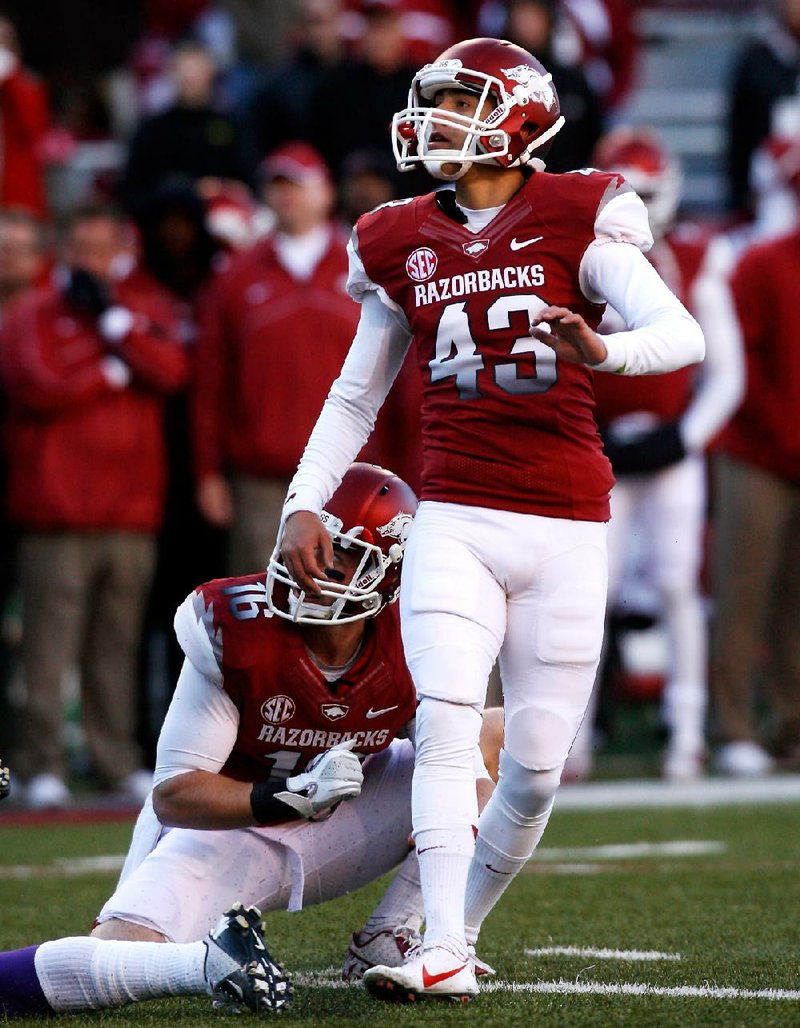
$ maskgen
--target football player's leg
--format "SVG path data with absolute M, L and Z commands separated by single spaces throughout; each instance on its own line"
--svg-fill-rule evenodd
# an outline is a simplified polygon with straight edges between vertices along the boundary
M 64 1011 L 102 1008 L 160 996 L 207 993 L 209 985 L 206 970 L 207 945 L 205 938 L 221 914 L 241 896 L 248 905 L 264 892 L 264 876 L 272 876 L 274 884 L 270 897 L 274 909 L 287 907 L 292 885 L 291 854 L 277 842 L 260 837 L 259 829 L 208 833 L 173 828 L 123 880 L 103 908 L 92 936 L 56 940 L 0 961 L 0 1010 L 6 997 L 20 1005 L 20 988 L 31 994 L 29 1012 L 46 997 L 46 1010 Z M 31 988 L 32 974 L 39 986 L 38 991 Z M 10 983 L 21 981 L 15 993 Z
M 364 781 L 360 795 L 339 805 L 331 817 L 321 821 L 304 821 L 279 829 L 264 829 L 267 834 L 277 834 L 292 856 L 293 873 L 288 908 L 294 910 L 328 901 L 362 887 L 403 863 L 409 853 L 411 826 L 410 803 L 414 753 L 412 744 L 407 740 L 397 740 L 387 749 L 369 757 L 364 765 Z M 381 906 L 382 916 L 398 918 L 418 912 L 420 901 L 414 873 L 410 891 L 398 884 L 395 892 L 390 885 L 390 902 Z M 263 909 L 271 909 L 269 896 Z
M 663 716 L 670 737 L 663 773 L 674 778 L 692 777 L 701 772 L 707 699 L 707 628 L 703 601 L 698 588 L 705 500 L 704 466 L 701 457 L 690 457 L 655 476 L 644 510 L 646 537 L 653 540 L 653 575 L 660 592 L 669 647 L 669 669 L 663 697 Z
M 474 847 L 474 827 L 477 823 L 474 759 L 488 678 L 505 631 L 505 593 L 480 556 L 484 544 L 480 512 L 451 505 L 423 504 L 418 513 L 404 561 L 401 613 L 405 653 L 420 701 L 417 712 L 416 762 L 412 795 L 412 813 L 426 917 L 425 946 L 445 946 L 460 958 L 467 956 L 463 922 L 463 900 L 466 878 Z
M 505 687 L 506 725 L 498 785 L 482 814 L 468 883 L 465 912 L 468 942 L 474 943 L 483 920 L 532 854 L 545 829 L 567 755 L 588 703 L 602 645 L 606 585 L 605 526 L 601 524 L 570 525 L 553 521 L 551 554 L 542 562 L 535 584 L 509 597 L 507 637 L 500 660 Z
M 0 955 L 0 1013 L 10 1016 L 41 1015 L 108 1008 L 149 999 L 181 995 L 212 995 L 217 1005 L 231 1006 L 237 1010 L 244 1006 L 259 1012 L 281 1009 L 291 1003 L 291 983 L 271 957 L 264 942 L 260 911 L 236 905 L 225 913 L 203 941 L 181 944 L 147 941 L 123 941 L 86 937 L 66 938 Z
M 630 553 L 632 533 L 636 531 L 645 497 L 650 486 L 650 477 L 643 481 L 638 477 L 627 477 L 617 481 L 611 493 L 611 506 L 612 516 L 608 525 L 607 542 L 608 566 L 608 595 L 607 608 L 610 613 L 618 599 Z M 604 647 L 599 664 L 596 679 L 584 717 L 575 739 L 565 766 L 564 780 L 584 779 L 590 774 L 593 764 L 594 725 L 597 707 L 599 685 L 607 653 Z
M 223 831 L 205 831 L 174 828 L 169 831 L 137 867 L 121 881 L 98 915 L 97 926 L 112 920 L 124 921 L 150 929 L 172 942 L 200 941 L 215 924 L 220 913 L 238 900 L 246 905 L 263 905 L 262 910 L 286 909 L 293 889 L 292 855 L 282 843 L 268 835 L 269 829 L 239 829 Z

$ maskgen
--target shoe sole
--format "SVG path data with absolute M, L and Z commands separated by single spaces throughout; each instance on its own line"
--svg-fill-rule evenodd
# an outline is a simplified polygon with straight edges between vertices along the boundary
M 443 1000 L 465 1004 L 473 999 L 475 995 L 468 993 L 438 993 L 409 989 L 386 977 L 369 978 L 364 983 L 366 989 L 370 995 L 379 1000 L 392 1003 L 414 1003 L 418 1001 Z

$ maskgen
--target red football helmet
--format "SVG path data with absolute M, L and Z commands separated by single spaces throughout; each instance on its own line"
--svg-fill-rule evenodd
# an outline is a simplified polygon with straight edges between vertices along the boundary
M 341 624 L 374 616 L 386 605 L 395 601 L 399 590 L 401 566 L 405 543 L 415 515 L 418 501 L 412 489 L 393 473 L 378 466 L 364 463 L 353 463 L 320 516 L 335 545 L 345 550 L 355 549 L 361 557 L 349 584 L 327 579 L 316 579 L 326 603 L 319 603 L 319 597 L 309 598 L 293 578 L 280 558 L 281 534 L 267 568 L 267 600 L 270 610 L 276 615 L 296 622 L 318 624 L 322 622 Z M 276 582 L 289 587 L 288 602 L 284 607 L 274 593 Z
M 596 168 L 621 174 L 641 198 L 647 208 L 651 231 L 655 239 L 661 238 L 674 222 L 680 200 L 682 185 L 682 174 L 678 163 L 668 152 L 656 134 L 647 128 L 621 126 L 610 131 L 598 142 L 591 162 Z
M 395 114 L 392 124 L 393 147 L 399 170 L 408 171 L 421 162 L 433 177 L 450 181 L 458 179 L 476 162 L 495 164 L 505 169 L 531 164 L 541 170 L 545 164 L 533 152 L 546 153 L 552 140 L 564 123 L 551 75 L 531 54 L 515 44 L 494 38 L 478 38 L 458 43 L 443 52 L 436 61 L 423 67 L 412 80 L 407 108 Z M 480 97 L 473 117 L 438 110 L 433 106 L 437 92 L 449 88 L 469 91 Z M 451 150 L 429 150 L 429 140 L 437 127 L 462 129 L 466 132 L 462 147 Z M 455 174 L 445 174 L 441 169 L 446 163 L 459 165 Z M 492 110 L 482 110 L 487 99 L 492 105 Z M 531 134 L 523 138 L 522 127 L 528 128 Z

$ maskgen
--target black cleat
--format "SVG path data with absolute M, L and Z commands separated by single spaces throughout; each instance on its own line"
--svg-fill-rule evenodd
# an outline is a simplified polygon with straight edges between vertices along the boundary
M 259 1013 L 279 1011 L 290 1007 L 293 997 L 292 983 L 280 966 L 272 958 L 265 944 L 260 911 L 255 907 L 244 908 L 241 903 L 237 903 L 223 915 L 204 941 L 206 948 L 204 974 L 216 1008 L 236 1012 L 246 1009 Z

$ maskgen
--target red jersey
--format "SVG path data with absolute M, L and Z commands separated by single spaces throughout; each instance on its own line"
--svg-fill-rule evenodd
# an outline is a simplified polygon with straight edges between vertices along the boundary
M 528 334 L 532 318 L 546 305 L 561 305 L 580 313 L 592 329 L 598 326 L 606 305 L 589 302 L 581 291 L 578 279 L 580 261 L 595 236 L 595 218 L 609 200 L 630 188 L 620 176 L 593 171 L 560 175 L 535 173 L 483 231 L 475 235 L 444 212 L 437 194 L 386 204 L 358 220 L 355 241 L 367 276 L 404 312 L 412 332 L 414 360 L 424 381 L 421 414 L 424 455 L 421 498 L 578 520 L 603 521 L 609 518 L 608 495 L 614 481 L 595 425 L 592 374 L 586 366 L 557 362 L 553 350 Z
M 605 372 L 596 372 L 594 379 L 597 423 L 604 426 L 622 416 L 636 412 L 650 412 L 662 421 L 675 421 L 685 412 L 692 398 L 697 372 L 697 365 L 691 365 L 666 374 L 654 375 L 623 376 Z M 708 236 L 695 226 L 678 226 L 674 231 L 654 244 L 647 256 L 663 280 L 681 301 L 688 307 L 692 286 L 701 266 L 708 243 Z M 627 326 L 622 325 L 609 327 L 609 331 L 624 330 Z
M 240 716 L 236 743 L 221 773 L 239 781 L 258 782 L 302 773 L 312 758 L 340 742 L 354 738 L 356 752 L 366 755 L 385 749 L 415 715 L 417 697 L 404 659 L 397 607 L 389 606 L 374 618 L 366 620 L 364 640 L 356 660 L 335 682 L 329 683 L 305 646 L 301 627 L 273 615 L 267 606 L 264 574 L 216 580 L 199 587 L 183 604 L 176 615 L 176 632 L 186 655 L 199 670 L 211 673 L 234 702 Z

